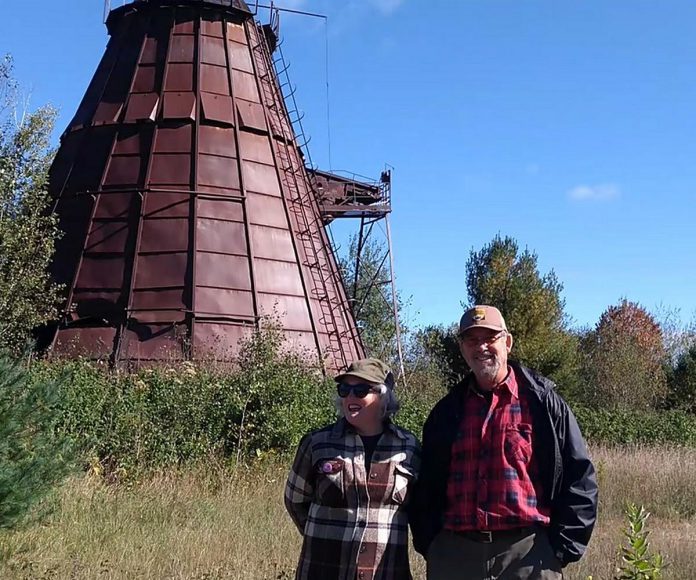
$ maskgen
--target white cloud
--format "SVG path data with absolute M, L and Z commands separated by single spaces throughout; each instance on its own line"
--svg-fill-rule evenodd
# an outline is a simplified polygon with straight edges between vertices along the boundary
M 404 2 L 406 0 L 372 0 L 371 4 L 372 3 L 377 9 L 380 12 L 384 15 L 389 15 L 396 11 Z
M 620 188 L 616 184 L 606 183 L 607 184 L 587 185 L 579 185 L 573 188 L 568 191 L 568 197 L 573 200 L 578 201 L 606 201 L 618 198 L 621 194 Z

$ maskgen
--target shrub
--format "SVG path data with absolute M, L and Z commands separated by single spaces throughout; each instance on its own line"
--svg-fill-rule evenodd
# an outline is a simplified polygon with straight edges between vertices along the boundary
M 690 446 L 696 446 L 696 417 L 681 411 L 639 411 L 599 409 L 594 409 L 578 406 L 573 406 L 573 410 L 581 427 L 584 436 L 589 442 L 611 445 L 638 444 L 666 444 Z
M 70 378 L 61 388 L 61 427 L 79 441 L 84 460 L 96 470 L 120 477 L 150 469 L 190 462 L 215 454 L 237 459 L 247 456 L 292 449 L 307 430 L 320 427 L 333 419 L 332 390 L 323 380 L 320 373 L 299 356 L 281 350 L 282 334 L 271 326 L 254 335 L 242 344 L 236 367 L 231 369 L 186 362 L 167 367 L 142 369 L 134 373 L 109 370 L 106 366 L 84 360 L 38 362 L 31 369 L 33 380 L 37 383 L 65 374 Z

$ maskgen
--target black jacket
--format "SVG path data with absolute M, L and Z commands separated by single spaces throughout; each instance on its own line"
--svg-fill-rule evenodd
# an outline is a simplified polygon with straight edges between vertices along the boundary
M 549 538 L 556 554 L 563 566 L 580 559 L 586 549 L 596 520 L 598 491 L 595 472 L 575 417 L 565 402 L 555 391 L 555 386 L 551 381 L 510 360 L 509 365 L 514 368 L 521 396 L 528 395 L 533 419 L 533 449 L 543 482 L 547 502 L 551 507 Z M 446 504 L 446 493 L 452 447 L 461 418 L 464 394 L 473 375 L 469 375 L 436 404 L 423 427 L 421 476 L 416 487 L 411 512 L 411 524 L 415 549 L 425 556 L 431 542 L 442 528 Z

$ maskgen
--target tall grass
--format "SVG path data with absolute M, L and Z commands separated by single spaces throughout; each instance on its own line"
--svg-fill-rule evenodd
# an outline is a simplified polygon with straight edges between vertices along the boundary
M 54 499 L 53 512 L 42 525 L 0 535 L 0 553 L 5 557 L 0 566 L 0 579 L 121 579 L 142 578 L 165 579 L 291 579 L 301 540 L 282 507 L 282 491 L 288 461 L 277 459 L 247 469 L 230 470 L 214 463 L 184 470 L 163 472 L 139 483 L 108 485 L 97 477 L 84 476 L 70 480 Z M 654 514 L 650 521 L 652 549 L 661 551 L 670 564 L 664 578 L 684 580 L 696 579 L 696 487 L 696 450 L 643 448 L 619 449 L 597 448 L 592 452 L 600 471 L 600 518 L 586 558 L 567 569 L 566 579 L 585 580 L 591 574 L 595 580 L 612 578 L 617 562 L 625 503 L 633 500 Z M 424 566 L 419 556 L 413 555 L 414 578 L 424 578 Z

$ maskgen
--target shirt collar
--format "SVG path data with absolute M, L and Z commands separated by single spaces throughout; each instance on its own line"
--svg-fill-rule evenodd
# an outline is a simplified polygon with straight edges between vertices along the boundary
M 357 434 L 357 433 L 350 423 L 343 416 L 334 424 L 331 433 L 331 438 L 340 438 L 344 436 L 348 433 Z M 390 419 L 386 419 L 384 423 L 385 425 L 385 430 L 390 432 L 401 439 L 405 439 L 407 437 L 402 432 Z
M 508 366 L 508 373 L 506 377 L 494 390 L 508 390 L 514 399 L 519 399 L 518 383 L 516 377 L 514 369 L 510 366 Z M 475 377 L 472 372 L 472 379 L 469 385 L 469 392 L 477 394 L 481 394 L 483 392 L 478 389 Z

